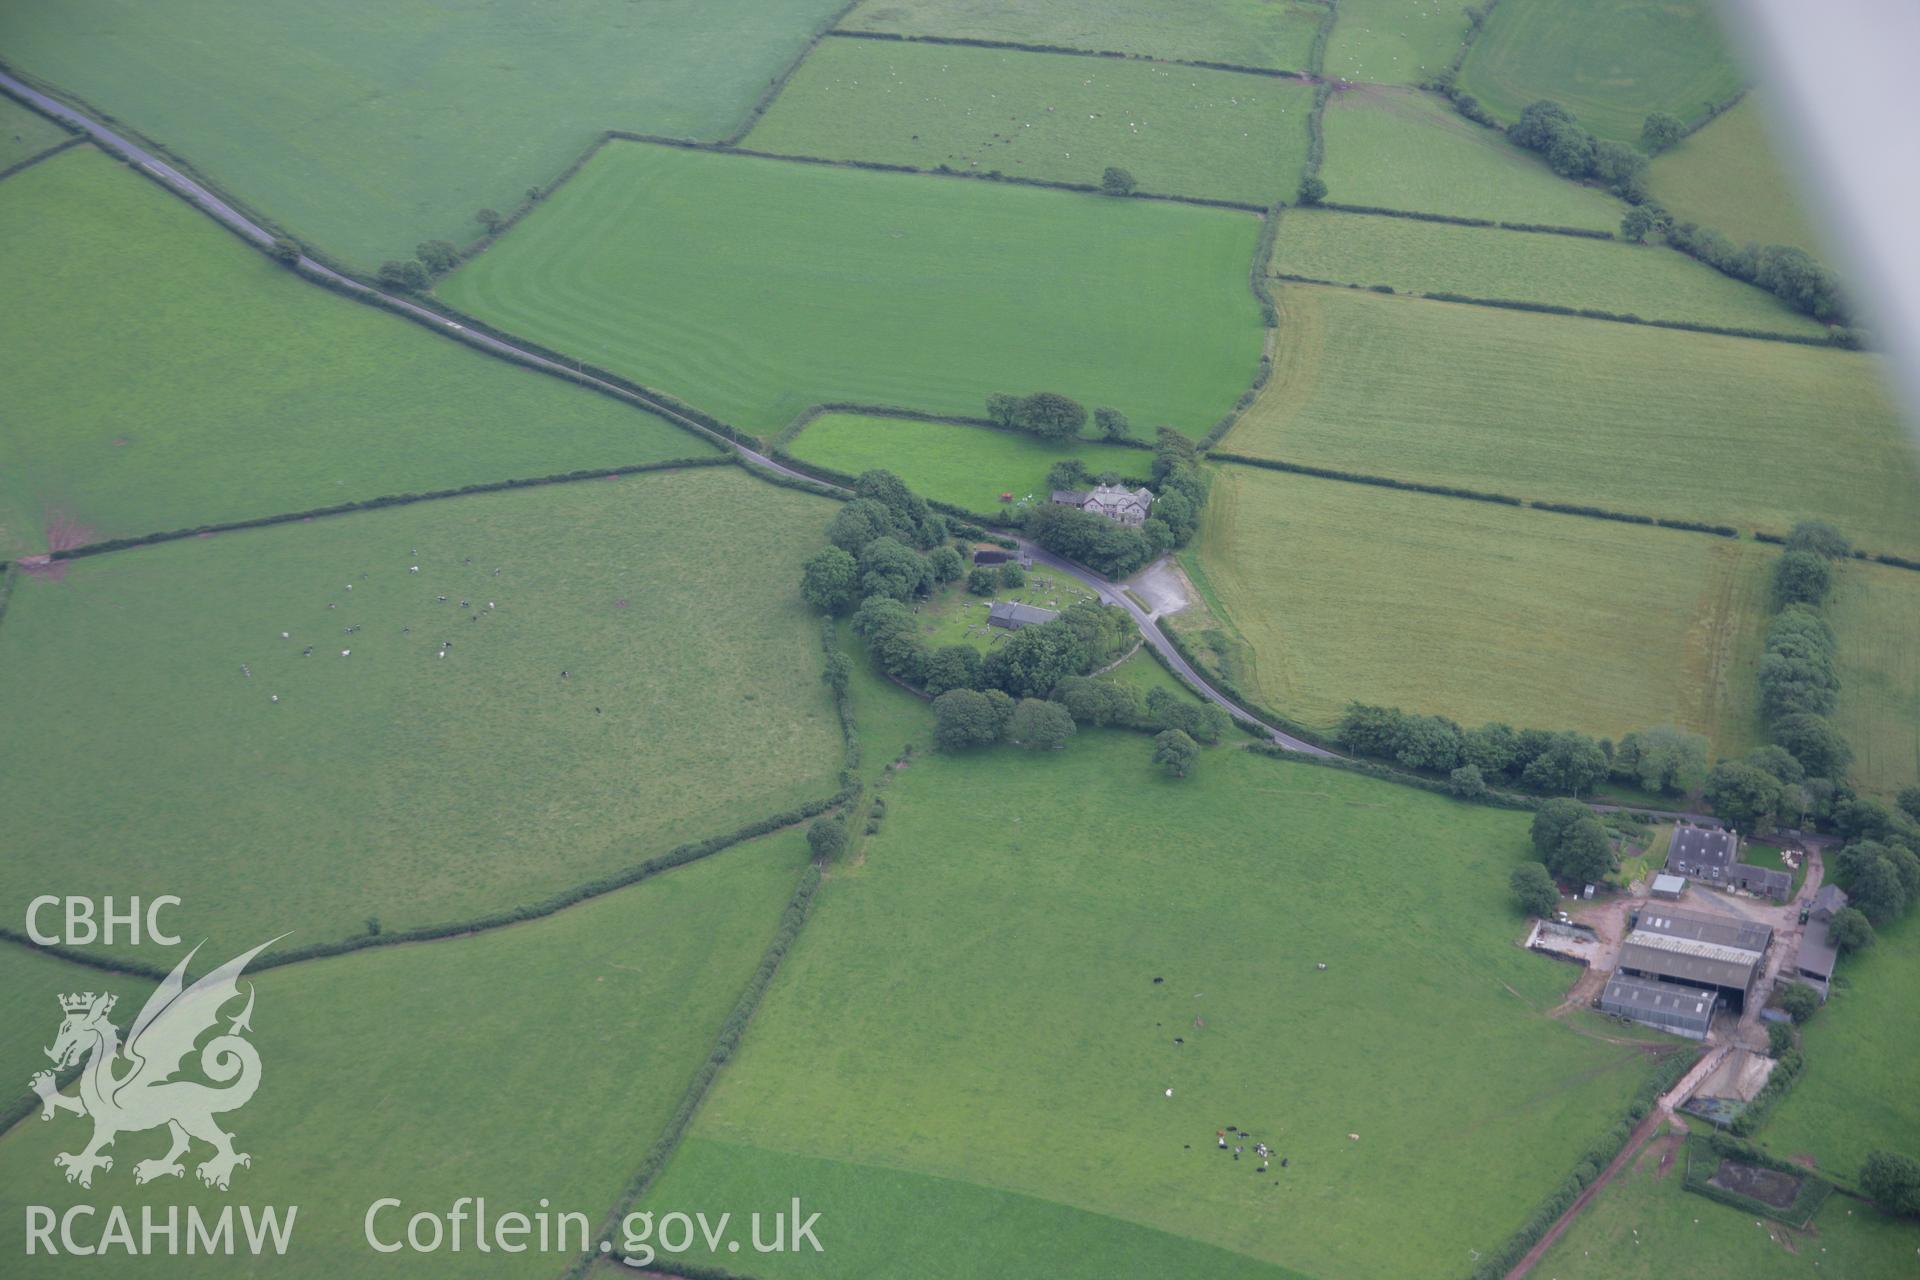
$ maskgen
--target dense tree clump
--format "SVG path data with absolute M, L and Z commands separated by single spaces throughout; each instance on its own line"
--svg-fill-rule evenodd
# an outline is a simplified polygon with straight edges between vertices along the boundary
M 1594 138 L 1561 103 L 1540 99 L 1523 110 L 1520 120 L 1508 129 L 1508 138 L 1518 145 L 1542 154 L 1556 173 L 1574 180 L 1596 180 L 1637 205 L 1645 198 L 1644 174 L 1646 158 L 1622 143 Z
M 388 260 L 382 263 L 377 272 L 377 279 L 382 285 L 417 292 L 426 290 L 431 282 L 426 267 L 416 259 Z
M 1805 252 L 1793 246 L 1749 244 L 1737 247 L 1729 238 L 1714 230 L 1683 222 L 1666 228 L 1668 244 L 1732 277 L 1767 289 L 1796 310 L 1829 324 L 1846 325 L 1852 314 L 1835 275 Z
M 1186 778 L 1191 774 L 1199 759 L 1200 749 L 1195 740 L 1179 729 L 1167 729 L 1156 735 L 1153 741 L 1153 762 L 1158 765 L 1170 776 L 1176 778 Z
M 1708 742 L 1704 736 L 1669 727 L 1658 727 L 1653 729 L 1628 733 L 1617 743 L 1609 771 L 1616 777 L 1631 779 L 1647 791 L 1683 795 L 1698 790 L 1708 775 Z
M 1019 701 L 1009 722 L 1006 733 L 1010 741 L 1029 750 L 1058 750 L 1064 748 L 1075 732 L 1076 726 L 1067 709 L 1056 702 L 1035 698 L 1026 698 Z
M 1516 903 L 1522 912 L 1531 916 L 1550 917 L 1559 904 L 1559 891 L 1551 875 L 1542 863 L 1529 861 L 1515 867 L 1510 877 L 1510 887 Z
M 1532 843 L 1546 870 L 1559 879 L 1573 884 L 1598 883 L 1614 868 L 1611 842 L 1603 824 L 1584 804 L 1569 798 L 1556 798 L 1545 802 L 1536 813 L 1531 828 Z
M 458 265 L 460 258 L 459 249 L 447 240 L 430 240 L 420 243 L 416 248 L 416 257 L 432 275 L 441 275 Z
M 986 405 L 988 418 L 1003 427 L 1023 431 L 1047 439 L 1066 439 L 1076 436 L 1088 421 L 1088 411 L 1079 401 L 1055 392 L 1042 391 L 1023 396 L 996 393 L 987 396 Z
M 1607 777 L 1611 766 L 1608 748 L 1589 736 L 1575 731 L 1516 730 L 1506 724 L 1490 723 L 1475 729 L 1464 729 L 1446 717 L 1417 715 L 1393 708 L 1354 703 L 1348 707 L 1334 734 L 1340 745 L 1358 754 L 1391 761 L 1405 768 L 1447 773 L 1467 764 L 1475 767 L 1486 786 L 1519 786 L 1546 794 L 1585 795 Z M 1672 776 L 1685 778 L 1684 768 Z
M 803 598 L 818 611 L 834 616 L 843 615 L 851 609 L 858 598 L 859 567 L 853 556 L 839 546 L 828 546 L 817 552 L 804 563 L 801 589 Z
M 1114 196 L 1125 196 L 1133 194 L 1137 187 L 1137 182 L 1133 175 L 1124 168 L 1110 166 L 1104 169 L 1101 180 L 1101 189 L 1106 194 Z
M 1300 206 L 1309 207 L 1318 205 L 1324 201 L 1328 194 L 1328 188 L 1325 182 L 1316 175 L 1309 175 L 1302 178 L 1296 191 L 1296 201 Z
M 1779 998 L 1780 1007 L 1788 1013 L 1796 1024 L 1802 1024 L 1810 1020 L 1818 1011 L 1821 1003 L 1818 993 L 1806 983 L 1796 982 L 1789 985 Z
M 1904 1217 L 1920 1217 L 1920 1162 L 1908 1156 L 1885 1151 L 1874 1151 L 1869 1154 L 1862 1167 L 1860 1175 L 1860 1186 L 1872 1200 L 1887 1212 Z
M 1016 705 L 1011 697 L 997 690 L 983 691 L 955 688 L 934 699 L 933 708 L 936 717 L 935 742 L 942 750 L 962 750 L 998 742 L 1012 718 Z
M 1654 111 L 1644 119 L 1641 137 L 1643 142 L 1651 152 L 1656 154 L 1675 145 L 1684 138 L 1686 131 L 1684 123 L 1678 118 L 1666 111 Z
M 838 855 L 845 847 L 847 839 L 844 823 L 836 817 L 822 816 L 811 822 L 806 834 L 809 846 L 815 860 L 825 862 Z

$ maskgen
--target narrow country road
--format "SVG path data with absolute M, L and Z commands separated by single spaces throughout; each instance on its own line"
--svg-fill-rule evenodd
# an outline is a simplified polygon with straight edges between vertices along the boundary
M 749 464 L 780 475 L 817 484 L 822 483 L 740 443 L 719 436 L 665 404 L 484 333 L 477 332 L 405 298 L 368 287 L 303 255 L 295 265 L 302 274 L 402 313 L 450 337 L 546 372 L 556 374 L 635 404 L 734 450 Z M 271 245 L 276 237 L 217 196 L 152 153 L 104 125 L 1 71 L 0 88 L 39 110 L 84 131 L 98 145 L 120 155 L 212 217 L 258 245 Z M 1213 687 L 1176 650 L 1155 620 L 1111 581 L 1022 539 L 1015 539 L 1034 560 L 1073 577 L 1092 589 L 1103 602 L 1124 608 L 1150 644 L 1197 693 L 1237 717 L 1258 724 L 1258 718 Z M 1268 727 L 1269 740 L 1288 750 L 1327 758 L 1335 753 Z

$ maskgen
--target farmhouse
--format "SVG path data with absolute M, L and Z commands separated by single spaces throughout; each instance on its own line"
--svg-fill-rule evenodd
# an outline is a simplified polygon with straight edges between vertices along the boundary
M 1695 1040 L 1705 1040 L 1719 996 L 1715 990 L 1645 979 L 1617 973 L 1609 980 L 1597 1004 L 1601 1012 L 1651 1026 Z
M 1737 848 L 1737 837 L 1729 831 L 1688 826 L 1682 826 L 1676 829 L 1669 849 L 1666 868 L 1672 874 L 1704 880 L 1717 885 L 1725 883 L 1729 869 L 1734 865 Z
M 1001 601 L 993 604 L 989 611 L 989 625 L 1016 631 L 1027 626 L 1050 622 L 1060 617 L 1057 612 L 1016 602 Z
M 1795 978 L 1813 987 L 1824 1001 L 1829 995 L 1833 972 L 1837 962 L 1838 950 L 1830 938 L 1830 927 L 1833 916 L 1847 905 L 1847 895 L 1835 885 L 1824 885 L 1815 896 L 1807 927 L 1801 939 L 1795 961 Z
M 1144 487 L 1130 491 L 1121 486 L 1100 485 L 1089 491 L 1053 491 L 1051 499 L 1054 505 L 1073 506 L 1090 513 L 1103 516 L 1127 527 L 1139 527 L 1146 520 L 1154 498 L 1152 492 Z
M 1641 914 L 1622 946 L 1618 966 L 1619 974 L 1693 987 L 1712 988 L 1737 1012 L 1743 1009 L 1772 937 L 1771 926 L 1730 919 L 1683 915 L 1659 906 Z

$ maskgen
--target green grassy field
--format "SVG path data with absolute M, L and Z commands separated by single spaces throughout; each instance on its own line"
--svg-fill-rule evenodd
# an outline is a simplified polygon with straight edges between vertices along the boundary
M 221 1118 L 253 1163 L 236 1171 L 231 1192 L 206 1190 L 193 1175 L 135 1187 L 132 1165 L 165 1152 L 165 1132 L 122 1133 L 90 1191 L 65 1183 L 51 1162 L 55 1152 L 77 1150 L 89 1130 L 79 1118 L 23 1122 L 0 1139 L 0 1245 L 14 1259 L 9 1275 L 60 1277 L 90 1272 L 98 1260 L 34 1259 L 22 1264 L 22 1204 L 122 1203 L 138 1225 L 140 1205 L 194 1204 L 214 1213 L 226 1202 L 299 1207 L 293 1242 L 285 1258 L 141 1258 L 144 1274 L 197 1277 L 272 1274 L 324 1278 L 371 1275 L 553 1277 L 571 1254 L 474 1255 L 471 1222 L 460 1253 L 376 1255 L 363 1237 L 363 1218 L 381 1196 L 403 1201 L 375 1221 L 383 1239 L 400 1238 L 412 1212 L 445 1213 L 459 1196 L 486 1196 L 489 1214 L 578 1211 L 597 1227 L 667 1122 L 768 945 L 806 859 L 806 842 L 793 832 L 746 845 L 539 921 L 460 939 L 371 951 L 261 973 L 251 1039 L 262 1058 L 261 1089 L 246 1107 Z M 30 1027 L 50 1040 L 60 1018 L 54 995 L 71 983 L 39 986 Z M 246 946 L 276 926 L 260 915 Z M 123 1034 L 140 1005 L 117 1009 Z
M 1447 67 L 1468 29 L 1462 8 L 1440 0 L 1341 0 L 1338 15 L 1326 53 L 1324 72 L 1329 77 L 1372 84 L 1413 85 L 1436 76 Z
M 516 332 L 636 378 L 754 432 L 772 432 L 811 405 L 831 400 L 896 405 L 941 413 L 978 414 L 990 392 L 1050 389 L 1123 410 L 1144 437 L 1165 422 L 1200 436 L 1230 407 L 1254 376 L 1264 331 L 1246 277 L 1260 223 L 1244 213 L 939 177 L 886 174 L 638 144 L 615 144 L 493 249 L 447 279 L 440 289 L 448 301 Z
M 1144 735 L 1087 731 L 1060 753 L 929 754 L 894 777 L 886 822 L 857 867 L 835 871 L 746 1040 L 696 1122 L 692 1164 L 662 1185 L 738 1202 L 796 1154 L 838 1165 L 816 1210 L 876 1224 L 877 1239 L 836 1273 L 867 1275 L 912 1221 L 945 1213 L 978 1227 L 972 1255 L 1009 1272 L 1055 1237 L 1084 1238 L 1087 1211 L 1311 1274 L 1362 1277 L 1463 1269 L 1471 1249 L 1501 1240 L 1619 1109 L 1646 1069 L 1640 1050 L 1587 1038 L 1540 1015 L 1564 992 L 1568 972 L 1520 951 L 1504 887 L 1509 868 L 1527 855 L 1524 818 L 1224 747 L 1207 750 L 1193 778 L 1174 783 L 1152 769 Z M 1215 1130 L 1240 1124 L 1288 1157 L 1286 1170 L 1217 1152 Z M 1392 955 L 1360 920 L 1392 921 Z M 1032 1198 L 997 1213 L 980 1190 Z M 1213 1274 L 1196 1251 L 1175 1272 Z M 1126 839 L 1107 838 L 1116 814 L 1125 814 Z
M 991 604 L 1002 601 L 1025 603 L 1036 607 L 1062 611 L 1075 603 L 1097 599 L 1092 592 L 1076 580 L 1042 567 L 1027 573 L 1024 587 L 999 589 L 992 597 L 975 596 L 965 589 L 964 581 L 955 583 L 914 608 L 920 618 L 922 638 L 931 649 L 965 642 L 985 652 L 1005 642 L 1012 632 L 991 626 L 988 620 Z
M 63 580 L 20 579 L 0 632 L 0 695 L 17 730 L 0 739 L 0 806 L 13 856 L 0 865 L 0 891 L 25 900 L 59 867 L 62 893 L 180 894 L 223 945 L 253 930 L 265 905 L 287 913 L 299 944 L 358 934 L 373 915 L 389 930 L 455 919 L 532 900 L 833 792 L 841 753 L 837 720 L 821 684 L 818 633 L 795 587 L 830 504 L 717 468 L 456 499 L 74 561 Z
M 1835 1195 L 1822 1207 L 1810 1230 L 1798 1231 L 1682 1190 L 1685 1152 L 1679 1149 L 1665 1174 L 1658 1167 L 1665 1150 L 1662 1139 L 1641 1152 L 1631 1167 L 1609 1184 L 1535 1269 L 1534 1274 L 1566 1280 L 1660 1280 L 1680 1274 L 1705 1280 L 1785 1280 L 1789 1277 L 1841 1276 L 1880 1280 L 1911 1276 L 1920 1229 L 1884 1217 L 1860 1203 Z
M 1511 122 L 1532 101 L 1549 97 L 1568 107 L 1597 136 L 1637 142 L 1645 115 L 1661 109 L 1689 121 L 1740 89 L 1742 76 L 1707 0 L 1517 0 L 1497 5 L 1460 71 L 1459 84 L 1498 116 Z
M 787 447 L 801 460 L 855 474 L 878 466 L 895 472 L 918 494 L 985 514 L 1006 510 L 998 495 L 1011 491 L 1016 502 L 1031 496 L 1042 502 L 1047 499 L 1046 476 L 1051 466 L 1064 459 L 1079 458 L 1097 475 L 1111 470 L 1131 478 L 1148 476 L 1154 456 L 1142 450 L 1083 440 L 1062 444 L 1019 433 L 958 424 L 829 412 L 815 419 Z
M 1182 1236 L 1035 1196 L 871 1163 L 816 1157 L 696 1137 L 680 1146 L 667 1172 L 642 1202 L 657 1215 L 700 1205 L 711 1217 L 730 1211 L 737 1222 L 786 1204 L 798 1187 L 807 1210 L 829 1205 L 818 1230 L 823 1252 L 752 1256 L 753 1275 L 774 1280 L 795 1277 L 911 1275 L 926 1280 L 969 1280 L 982 1274 L 1047 1277 L 1051 1280 L 1106 1280 L 1119 1275 L 1202 1276 L 1224 1280 L 1307 1280 L 1299 1273 Z M 740 1265 L 737 1256 L 707 1257 L 702 1247 L 693 1256 L 703 1262 Z M 594 1280 L 608 1280 L 631 1271 L 609 1265 Z
M 1912 985 L 1920 974 L 1920 923 L 1910 916 L 1880 930 L 1874 947 L 1842 962 L 1838 976 L 1843 984 L 1802 1034 L 1808 1062 L 1804 1076 L 1769 1118 L 1759 1135 L 1770 1149 L 1784 1156 L 1808 1155 L 1843 1178 L 1854 1180 L 1865 1157 L 1876 1148 L 1908 1154 L 1920 1149 L 1920 1104 L 1907 1087 L 1916 1053 L 1920 1053 L 1920 1015 L 1911 998 Z
M 89 147 L 44 162 L 0 184 L 0 239 L 15 249 L 0 261 L 0 365 L 12 429 L 0 434 L 0 556 L 45 551 L 53 533 L 63 545 L 308 509 L 349 500 L 713 453 L 701 438 L 602 396 L 527 372 L 298 279 L 242 245 L 199 213 Z
M 1735 241 L 1794 245 L 1821 257 L 1820 240 L 1809 222 L 1791 170 L 1784 165 L 1762 102 L 1751 92 L 1739 104 L 1652 161 L 1648 176 L 1652 193 L 1679 219 L 1718 229 Z
M 44 1048 L 53 1044 L 62 1014 L 56 995 L 82 991 L 109 992 L 120 998 L 122 1010 L 130 1003 L 135 1011 L 153 983 L 72 963 L 9 941 L 0 944 L 0 1016 L 11 1033 L 0 1044 L 0 1105 L 28 1095 L 28 1080 L 36 1072 L 53 1068 Z M 57 905 L 43 909 L 38 921 L 42 929 L 56 928 L 62 908 Z M 15 918 L 7 926 L 17 932 L 24 928 L 27 898 L 22 898 Z M 161 922 L 171 928 L 185 920 L 175 909 L 162 913 Z
M 1073 55 L 843 39 L 825 41 L 799 70 L 742 145 L 777 153 L 872 161 L 1079 183 L 1098 183 L 1106 166 L 1121 166 L 1133 174 L 1143 191 L 1270 204 L 1281 195 L 1291 199 L 1304 165 L 1312 87 L 1301 81 L 1130 60 L 1093 60 Z
M 1910 571 L 1851 562 L 1841 571 L 1829 612 L 1838 645 L 1842 683 L 1834 720 L 1854 749 L 1853 779 L 1868 791 L 1889 796 L 1920 781 L 1920 658 L 1913 641 L 1920 632 L 1920 580 Z
M 1322 120 L 1327 152 L 1321 173 L 1332 201 L 1418 212 L 1613 231 L 1624 207 L 1604 192 L 1560 179 L 1536 157 L 1508 143 L 1502 133 L 1468 122 L 1437 96 L 1410 90 L 1358 85 L 1331 95 Z
M 1817 336 L 1827 332 L 1824 325 L 1787 307 L 1771 294 L 1723 275 L 1682 254 L 1651 245 L 1428 222 L 1392 217 L 1297 209 L 1284 214 L 1273 257 L 1274 271 L 1343 283 L 1390 285 L 1399 292 L 1454 293 L 1474 297 L 1543 303 L 1665 320 Z
M 1806 517 L 1826 517 L 1873 550 L 1920 552 L 1920 470 L 1874 355 L 1313 287 L 1283 287 L 1277 292 L 1283 313 L 1273 375 L 1261 396 L 1222 443 L 1227 450 L 1328 467 L 1780 532 Z
M 56 123 L 10 98 L 0 96 L 0 170 L 7 169 L 66 141 L 71 135 Z
M 1754 544 L 1227 466 L 1219 469 L 1198 540 L 1183 558 L 1197 562 L 1229 621 L 1254 652 L 1254 678 L 1239 682 L 1276 710 L 1324 730 L 1355 700 L 1450 716 L 1467 725 L 1491 719 L 1528 727 L 1571 728 L 1614 738 L 1629 730 L 1671 724 L 1709 735 L 1716 754 L 1733 755 L 1757 744 L 1752 687 L 1765 617 L 1765 575 L 1773 552 Z
M 564 169 L 608 127 L 717 140 L 743 123 L 751 105 L 840 6 L 840 0 L 572 0 L 534 12 L 503 0 L 477 0 L 451 7 L 428 0 L 354 0 L 322 10 L 290 0 L 208 0 L 186 12 L 117 0 L 77 0 L 13 11 L 5 27 L 8 63 L 67 90 L 168 146 L 222 186 L 321 248 L 368 269 L 433 237 L 463 241 L 480 233 L 472 215 L 483 206 L 508 211 Z
M 1094 6 L 1083 0 L 925 0 L 907 5 L 900 0 L 863 0 L 841 24 L 841 29 L 1007 41 L 1286 70 L 1304 70 L 1313 36 L 1325 12 L 1318 4 L 1296 0 L 1108 0 Z

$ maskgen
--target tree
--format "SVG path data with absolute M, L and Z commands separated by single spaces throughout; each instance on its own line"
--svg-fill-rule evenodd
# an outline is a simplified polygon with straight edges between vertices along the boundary
M 1793 1048 L 1794 1042 L 1793 1032 L 1789 1024 L 1776 1022 L 1768 1024 L 1768 1052 L 1770 1057 L 1777 1059 Z
M 1594 739 L 1573 730 L 1548 734 L 1521 771 L 1521 779 L 1526 786 L 1542 792 L 1576 796 L 1586 794 L 1608 774 L 1609 762 Z
M 377 274 L 378 280 L 384 285 L 416 292 L 425 290 L 430 283 L 426 268 L 416 259 L 403 260 L 388 260 L 382 263 Z
M 1871 923 L 1884 924 L 1898 917 L 1907 907 L 1909 896 L 1898 869 L 1890 858 L 1882 856 L 1868 859 L 1853 874 L 1850 889 L 1851 902 Z
M 1104 170 L 1101 180 L 1101 190 L 1106 194 L 1112 196 L 1127 196 L 1133 194 L 1137 187 L 1136 179 L 1127 169 L 1109 166 Z
M 1490 722 L 1478 728 L 1464 731 L 1461 736 L 1461 754 L 1463 759 L 1481 770 L 1483 776 L 1504 776 L 1515 762 L 1517 750 L 1517 736 L 1511 727 L 1501 723 Z
M 1748 752 L 1745 762 L 1769 774 L 1786 786 L 1797 786 L 1806 780 L 1805 770 L 1790 752 L 1776 744 L 1770 744 Z
M 1066 708 L 1057 703 L 1035 698 L 1025 698 L 1017 704 L 1007 729 L 1007 735 L 1011 741 L 1030 750 L 1058 750 L 1064 748 L 1075 732 L 1076 727 L 1073 719 Z
M 416 256 L 429 272 L 436 275 L 445 273 L 458 265 L 460 258 L 459 249 L 447 240 L 431 240 L 420 243 L 416 248 Z
M 1832 560 L 1846 559 L 1852 555 L 1851 541 L 1838 529 L 1826 521 L 1812 520 L 1795 523 L 1784 545 L 1789 550 L 1809 551 Z
M 846 846 L 847 836 L 844 824 L 837 818 L 822 816 L 815 819 L 809 826 L 806 833 L 808 844 L 816 861 L 825 862 L 838 855 Z
M 842 615 L 852 608 L 858 596 L 858 566 L 854 558 L 838 546 L 829 546 L 812 555 L 804 564 L 801 591 L 804 599 L 815 608 L 830 615 Z
M 925 558 L 893 537 L 885 536 L 873 540 L 861 549 L 858 558 L 861 588 L 866 595 L 885 595 L 904 601 L 918 594 L 932 577 L 932 571 Z
M 1046 696 L 1064 677 L 1083 673 L 1085 653 L 1078 636 L 1061 622 L 1027 626 L 1014 632 L 985 658 L 982 671 L 982 683 L 1017 697 L 1036 698 Z
M 1877 1149 L 1869 1154 L 1862 1166 L 1860 1174 L 1860 1186 L 1874 1202 L 1887 1212 L 1906 1217 L 1920 1216 L 1920 1163 L 1907 1156 Z
M 273 240 L 268 251 L 270 256 L 284 265 L 295 266 L 302 255 L 300 245 L 292 239 L 281 237 Z
M 1509 884 L 1516 903 L 1524 914 L 1549 918 L 1558 906 L 1560 892 L 1551 875 L 1540 862 L 1525 862 L 1515 867 L 1511 874 Z
M 1651 152 L 1657 154 L 1677 144 L 1685 135 L 1685 125 L 1678 117 L 1663 111 L 1654 111 L 1646 117 L 1643 123 L 1641 139 Z
M 1736 761 L 1721 761 L 1709 774 L 1702 795 L 1716 814 L 1732 828 L 1752 832 L 1771 831 L 1783 806 L 1784 794 L 1781 784 L 1771 775 L 1751 765 Z
M 1436 716 L 1406 716 L 1403 721 L 1396 745 L 1395 759 L 1405 768 L 1442 772 L 1449 771 L 1460 762 L 1460 730 L 1452 721 Z
M 924 686 L 927 694 L 937 696 L 955 688 L 979 689 L 981 682 L 982 657 L 979 651 L 970 645 L 956 644 L 943 647 L 930 654 L 925 665 Z
M 496 211 L 490 208 L 481 208 L 475 215 L 475 221 L 490 235 L 499 233 L 504 224 L 504 218 Z
M 1578 822 L 1591 816 L 1591 811 L 1578 801 L 1566 798 L 1556 798 L 1544 801 L 1536 811 L 1530 828 L 1532 844 L 1536 855 L 1544 862 L 1562 842 L 1568 829 Z
M 1088 413 L 1084 406 L 1067 396 L 1053 392 L 1042 391 L 1020 398 L 1014 414 L 1013 426 L 1042 438 L 1061 439 L 1075 436 L 1088 421 Z
M 1794 714 L 1782 717 L 1773 724 L 1772 732 L 1776 742 L 1795 757 L 1810 777 L 1842 778 L 1851 760 L 1851 747 L 1823 716 L 1808 714 Z
M 1190 775 L 1198 760 L 1201 748 L 1190 736 L 1178 729 L 1168 729 L 1156 735 L 1154 739 L 1153 762 L 1165 770 L 1173 778 L 1184 778 Z
M 942 750 L 958 750 L 991 744 L 999 740 L 1006 722 L 990 693 L 966 689 L 952 689 L 935 698 L 932 705 L 936 717 L 935 742 Z M 1012 714 L 1009 704 L 1007 719 Z
M 1691 792 L 1703 783 L 1708 773 L 1707 756 L 1708 742 L 1704 736 L 1664 726 L 1626 734 L 1615 753 L 1611 771 L 1617 775 L 1632 777 L 1648 790 L 1680 794 Z
M 883 504 L 870 499 L 856 499 L 842 505 L 828 525 L 826 535 L 828 541 L 850 553 L 857 553 L 876 538 L 893 534 L 895 529 L 891 513 Z
M 1323 202 L 1328 194 L 1327 184 L 1317 176 L 1309 175 L 1302 178 L 1296 191 L 1296 201 L 1301 206 L 1314 206 Z
M 1018 563 L 1010 561 L 999 566 L 998 577 L 999 586 L 1005 590 L 1016 590 L 1024 587 L 1027 581 L 1025 573 Z
M 1129 686 L 1082 676 L 1071 676 L 1062 679 L 1052 692 L 1052 699 L 1064 706 L 1077 722 L 1099 726 L 1116 725 L 1135 725 L 1143 720 L 1144 714 L 1139 695 Z
M 944 584 L 955 581 L 966 573 L 966 562 L 957 550 L 949 546 L 942 546 L 932 551 L 927 558 L 929 567 L 936 583 Z
M 1102 439 L 1114 441 L 1127 439 L 1129 433 L 1129 422 L 1125 415 L 1118 410 L 1108 407 L 1095 408 L 1093 419 L 1097 430 Z
M 1912 786 L 1901 789 L 1896 799 L 1897 807 L 1915 822 L 1920 822 L 1920 786 Z
M 1824 602 L 1831 589 L 1833 571 L 1830 563 L 1821 553 L 1805 550 L 1787 550 L 1775 563 L 1772 576 L 1773 601 L 1776 608 L 1798 603 L 1817 608 Z
M 1566 829 L 1558 846 L 1546 860 L 1547 869 L 1563 880 L 1576 884 L 1601 882 L 1613 867 L 1613 855 L 1610 841 L 1605 828 L 1598 818 L 1589 813 Z
M 1828 925 L 1827 939 L 1839 951 L 1849 953 L 1864 950 L 1872 946 L 1875 939 L 1875 931 L 1864 913 L 1850 905 L 1836 912 Z
M 1790 1015 L 1796 1024 L 1803 1024 L 1812 1018 L 1820 1006 L 1820 999 L 1817 992 L 1807 983 L 1795 982 L 1788 986 L 1779 999 L 1780 1007 Z
M 1015 426 L 1020 401 L 1019 397 L 1004 393 L 991 393 L 986 398 L 986 417 L 1000 427 L 1011 428 Z
M 1489 789 L 1478 766 L 1471 764 L 1465 764 L 1453 769 L 1449 776 L 1449 789 L 1454 795 L 1464 799 L 1479 799 L 1487 795 Z
M 1631 243 L 1643 243 L 1647 234 L 1654 229 L 1653 215 L 1643 206 L 1634 206 L 1629 209 L 1622 219 L 1620 225 L 1620 236 Z
M 992 596 L 998 588 L 998 576 L 993 568 L 982 566 L 971 569 L 967 579 L 967 590 L 972 594 L 980 596 Z

